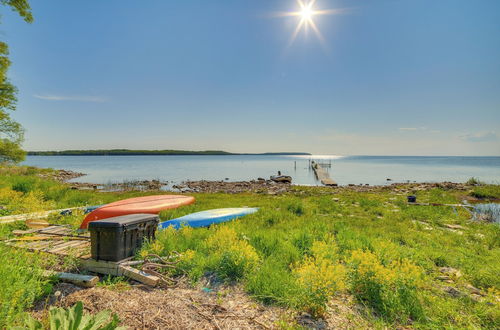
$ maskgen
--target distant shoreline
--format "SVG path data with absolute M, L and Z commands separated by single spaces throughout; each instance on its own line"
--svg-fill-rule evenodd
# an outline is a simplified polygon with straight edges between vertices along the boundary
M 177 150 L 140 150 L 118 149 L 112 149 L 108 150 L 75 150 L 53 151 L 28 151 L 26 155 L 33 156 L 127 156 L 131 155 L 135 156 L 146 155 L 261 155 L 303 155 L 308 156 L 312 154 L 308 153 L 302 152 L 277 152 L 255 153 L 234 153 L 216 150 L 195 151 Z

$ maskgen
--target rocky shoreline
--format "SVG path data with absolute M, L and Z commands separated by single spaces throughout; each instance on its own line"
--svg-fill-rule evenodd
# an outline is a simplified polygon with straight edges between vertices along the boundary
M 258 180 L 242 181 L 231 182 L 227 181 L 207 181 L 203 180 L 199 181 L 187 181 L 172 187 L 175 189 L 184 192 L 190 192 L 197 193 L 201 192 L 206 193 L 242 193 L 246 192 L 255 193 L 259 193 L 278 194 L 288 192 L 292 190 L 294 186 L 288 183 L 278 183 L 271 180 L 259 179 Z
M 86 174 L 67 170 L 58 170 L 51 173 L 40 174 L 41 177 L 49 178 L 68 183 L 72 189 L 85 190 L 114 191 L 154 191 L 161 190 L 185 193 L 227 193 L 231 194 L 244 193 L 280 194 L 294 191 L 299 186 L 286 183 L 279 183 L 261 178 L 255 180 L 243 181 L 225 181 L 221 180 L 215 181 L 199 180 L 187 181 L 180 183 L 156 180 L 142 180 L 128 181 L 120 183 L 100 184 L 80 182 L 68 182 L 69 180 L 83 176 Z M 325 187 L 327 186 L 317 186 L 324 190 L 335 191 L 347 190 L 361 192 L 365 192 L 381 190 L 389 190 L 403 194 L 409 194 L 430 189 L 439 188 L 448 190 L 452 189 L 457 190 L 467 190 L 472 189 L 474 185 L 464 183 L 444 182 L 436 183 L 393 183 L 386 185 L 372 185 L 364 184 L 356 185 L 352 184 L 341 186 Z
M 38 176 L 42 178 L 46 178 L 53 179 L 60 182 L 66 182 L 73 179 L 84 176 L 87 174 L 69 170 L 65 170 L 61 169 L 63 170 L 56 170 L 46 173 L 39 173 Z

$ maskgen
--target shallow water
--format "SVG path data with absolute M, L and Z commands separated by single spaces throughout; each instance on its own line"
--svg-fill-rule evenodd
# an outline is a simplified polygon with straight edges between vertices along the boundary
M 272 175 L 276 175 L 278 170 L 284 174 L 293 176 L 293 184 L 314 185 L 319 184 L 310 168 L 309 163 L 311 159 L 330 164 L 332 168 L 327 168 L 332 178 L 340 184 L 363 184 L 378 185 L 396 182 L 437 182 L 444 181 L 463 182 L 472 177 L 490 183 L 500 183 L 500 157 L 448 157 L 390 156 L 299 156 L 224 155 L 226 156 L 28 156 L 24 164 L 33 166 L 72 170 L 88 174 L 73 181 L 103 183 L 121 182 L 141 179 L 169 181 L 177 183 L 187 180 L 223 180 L 227 178 L 232 181 L 257 179 L 259 177 L 268 178 Z M 386 181 L 387 177 L 393 181 Z

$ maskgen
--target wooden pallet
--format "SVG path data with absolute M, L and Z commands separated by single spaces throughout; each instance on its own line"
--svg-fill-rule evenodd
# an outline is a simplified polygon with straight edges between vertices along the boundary
M 37 229 L 24 231 L 14 231 L 14 234 L 19 235 L 31 234 L 33 236 L 24 236 L 12 239 L 4 242 L 7 245 L 18 248 L 26 249 L 32 251 L 44 252 L 64 256 L 70 256 L 85 259 L 90 258 L 90 237 L 86 236 L 77 236 L 73 235 L 71 229 L 66 226 L 57 225 L 41 229 Z
M 24 231 L 18 230 L 13 232 L 18 238 L 12 239 L 4 242 L 6 245 L 31 251 L 43 252 L 63 256 L 72 256 L 80 259 L 84 269 L 94 273 L 118 276 L 125 276 L 137 281 L 151 286 L 155 286 L 159 283 L 160 279 L 153 275 L 149 274 L 125 264 L 118 262 L 98 261 L 91 259 L 90 248 L 90 237 L 88 235 L 73 235 L 71 228 L 67 226 L 55 225 L 41 229 L 33 229 Z

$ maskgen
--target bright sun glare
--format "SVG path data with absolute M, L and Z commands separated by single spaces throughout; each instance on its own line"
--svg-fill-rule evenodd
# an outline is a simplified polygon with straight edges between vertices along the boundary
M 298 11 L 287 12 L 278 14 L 278 16 L 295 16 L 300 18 L 298 22 L 297 26 L 292 36 L 290 41 L 290 45 L 292 44 L 301 30 L 306 30 L 310 27 L 312 29 L 320 41 L 324 44 L 324 39 L 315 22 L 314 21 L 315 16 L 323 15 L 327 15 L 338 14 L 344 10 L 339 9 L 335 9 L 319 10 L 315 9 L 316 0 L 297 0 L 298 6 L 299 6 Z
M 303 5 L 303 6 L 301 9 L 300 14 L 302 18 L 302 19 L 309 20 L 311 19 L 314 14 L 314 12 L 311 7 L 312 7 L 312 3 L 311 3 L 307 5 Z

